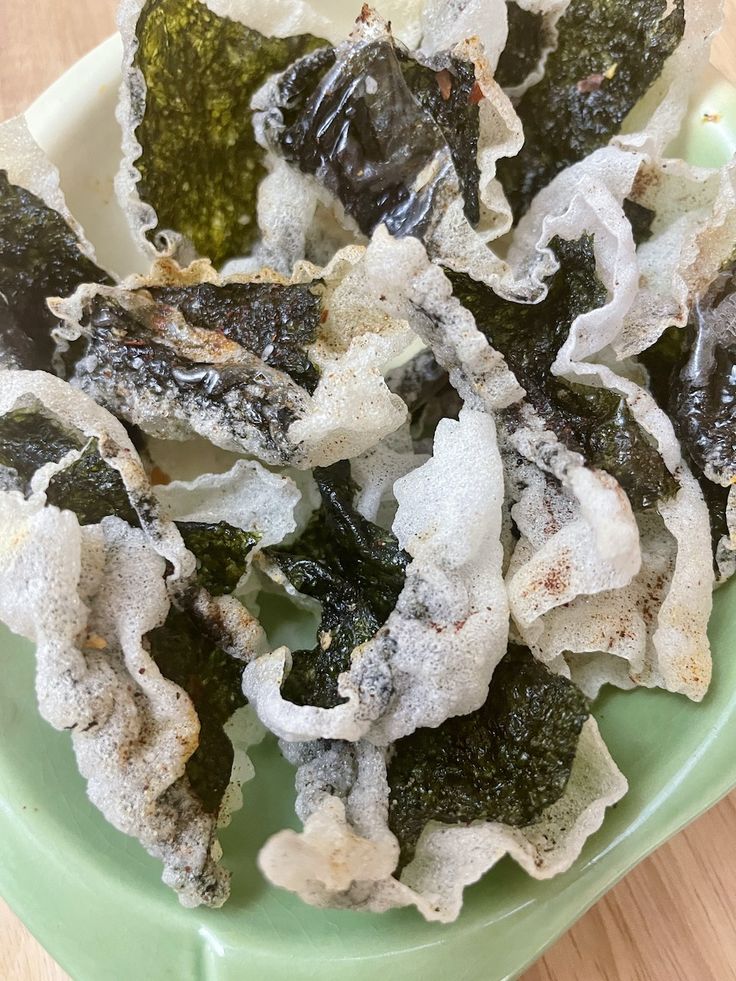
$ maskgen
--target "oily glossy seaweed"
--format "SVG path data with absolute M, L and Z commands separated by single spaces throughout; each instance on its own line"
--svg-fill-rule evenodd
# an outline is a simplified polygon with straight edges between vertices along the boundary
M 157 302 L 171 306 L 182 313 L 187 322 L 198 328 L 218 331 L 260 357 L 268 364 L 289 374 L 296 383 L 313 393 L 318 381 L 318 370 L 310 361 L 306 348 L 316 340 L 322 309 L 320 296 L 310 285 L 286 285 L 267 283 L 228 283 L 220 285 L 204 283 L 195 285 L 149 287 L 148 291 Z
M 46 298 L 71 295 L 79 285 L 86 282 L 111 284 L 111 278 L 81 251 L 79 239 L 64 217 L 31 192 L 10 182 L 6 171 L 0 170 L 0 325 L 0 363 L 22 368 L 51 370 L 55 348 L 51 332 L 58 322 L 46 305 Z
M 120 416 L 136 424 L 136 392 L 154 400 L 156 418 L 165 417 L 167 403 L 189 421 L 215 412 L 234 440 L 246 440 L 254 428 L 269 452 L 286 458 L 291 450 L 287 437 L 288 428 L 295 418 L 294 392 L 283 379 L 277 384 L 266 379 L 258 363 L 242 358 L 234 346 L 229 360 L 219 357 L 217 323 L 214 323 L 210 348 L 194 345 L 199 360 L 192 360 L 185 333 L 167 328 L 166 306 L 152 304 L 134 314 L 113 297 L 97 294 L 86 305 L 82 322 L 83 333 L 88 337 L 87 357 L 80 360 L 76 367 L 76 376 L 89 394 Z M 105 364 L 105 373 L 96 371 L 99 364 Z
M 317 600 L 323 607 L 317 646 L 310 651 L 298 651 L 293 654 L 293 667 L 282 688 L 283 696 L 296 704 L 332 707 L 341 701 L 336 685 L 339 675 L 348 669 L 353 649 L 373 637 L 392 610 L 403 587 L 408 556 L 399 547 L 395 536 L 364 518 L 352 506 L 357 488 L 351 480 L 349 463 L 344 462 L 315 470 L 315 476 L 322 498 L 322 504 L 298 542 L 287 550 L 273 549 L 270 553 L 296 590 Z
M 475 223 L 479 217 L 479 173 L 477 162 L 479 123 L 474 66 L 447 56 L 442 66 L 430 68 L 420 64 L 387 37 L 359 44 L 336 62 L 323 55 L 309 57 L 292 68 L 280 81 L 280 101 L 284 106 L 284 127 L 278 138 L 282 154 L 304 172 L 316 176 L 339 200 L 364 234 L 370 234 L 382 222 L 392 234 L 421 236 L 428 228 L 453 166 L 460 183 L 469 220 Z M 444 153 L 449 160 L 431 180 L 418 180 L 426 166 Z
M 736 329 L 736 264 L 719 275 L 705 295 L 696 301 L 687 326 L 689 353 L 679 372 L 671 407 L 684 448 L 700 470 L 727 477 L 736 476 Z

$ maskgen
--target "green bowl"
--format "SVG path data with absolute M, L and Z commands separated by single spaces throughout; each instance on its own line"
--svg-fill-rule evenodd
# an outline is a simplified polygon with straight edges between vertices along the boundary
M 532 881 L 507 859 L 468 892 L 460 920 L 448 926 L 428 925 L 410 909 L 378 915 L 316 910 L 265 883 L 254 866 L 258 850 L 274 830 L 293 825 L 293 773 L 270 741 L 253 751 L 257 777 L 245 787 L 245 806 L 222 836 L 227 863 L 233 872 L 233 895 L 223 910 L 184 910 L 160 881 L 160 867 L 136 843 L 113 830 L 87 800 L 82 779 L 76 771 L 69 738 L 44 724 L 35 710 L 32 646 L 4 631 L 0 632 L 4 678 L 0 699 L 0 891 L 38 939 L 77 981 L 164 981 L 240 981 L 248 976 L 262 981 L 326 981 L 348 974 L 352 981 L 373 981 L 377 976 L 404 981 L 498 981 L 518 974 L 641 859 L 736 785 L 733 738 L 736 722 L 736 616 L 736 581 L 717 593 L 710 631 L 714 656 L 714 684 L 701 706 L 659 691 L 606 692 L 597 704 L 596 714 L 609 749 L 630 782 L 630 793 L 606 817 L 602 830 L 590 839 L 579 860 L 568 873 L 546 883 Z M 143 267 L 129 241 L 111 190 L 119 143 L 113 113 L 119 75 L 120 43 L 115 37 L 90 54 L 42 96 L 29 113 L 30 128 L 59 167 L 71 208 L 86 226 L 103 262 L 120 273 Z M 699 163 L 718 163 L 731 152 L 736 123 L 734 90 L 717 81 L 698 95 L 679 149 Z M 701 116 L 716 104 L 723 122 L 703 124 Z

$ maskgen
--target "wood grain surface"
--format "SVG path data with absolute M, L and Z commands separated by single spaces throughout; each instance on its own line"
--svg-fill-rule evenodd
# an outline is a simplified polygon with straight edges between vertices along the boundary
M 523 981 L 729 981 L 736 978 L 736 792 L 643 862 L 575 925 L 524 977 Z M 23 109 L 53 80 L 84 53 L 114 31 L 115 0 L 0 0 L 0 120 Z M 0 900 L 0 981 L 64 981 L 67 977 Z M 725 34 L 715 41 L 712 62 L 736 84 L 736 0 L 726 0 L 732 12 Z

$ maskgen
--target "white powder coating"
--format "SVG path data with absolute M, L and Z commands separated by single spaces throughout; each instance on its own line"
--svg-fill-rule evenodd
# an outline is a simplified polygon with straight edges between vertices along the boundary
M 225 522 L 244 531 L 255 532 L 259 537 L 255 550 L 278 544 L 296 529 L 295 510 L 301 499 L 301 494 L 293 480 L 288 477 L 273 473 L 256 461 L 239 460 L 227 472 L 220 474 L 205 473 L 190 481 L 175 481 L 155 487 L 154 493 L 175 520 L 212 523 Z
M 185 763 L 198 744 L 199 721 L 186 694 L 162 677 L 141 641 L 143 634 L 163 621 L 170 606 L 163 576 L 165 564 L 142 533 L 111 517 L 98 526 L 81 530 L 74 515 L 12 493 L 0 494 L 0 520 L 4 553 L 0 571 L 0 617 L 14 630 L 36 643 L 36 687 L 41 715 L 58 729 L 71 729 L 80 772 L 87 779 L 89 797 L 116 828 L 138 838 L 147 850 L 164 863 L 164 880 L 177 890 L 184 905 L 221 904 L 228 894 L 228 874 L 219 868 L 213 818 L 203 813 L 184 776 Z M 84 602 L 79 594 L 83 568 Z
M 400 544 L 413 558 L 398 605 L 378 637 L 355 658 L 350 681 L 359 690 L 372 684 L 373 673 L 379 674 L 382 659 L 391 665 L 393 692 L 387 707 L 368 732 L 367 739 L 385 746 L 421 726 L 438 726 L 448 717 L 474 711 L 484 703 L 493 670 L 506 651 L 508 638 L 508 606 L 502 576 L 503 553 L 500 541 L 503 477 L 493 418 L 488 414 L 463 408 L 458 421 L 442 420 L 436 430 L 432 459 L 396 483 L 394 490 L 399 505 L 393 527 Z
M 118 287 L 81 286 L 71 298 L 52 302 L 53 311 L 64 323 L 57 333 L 68 341 L 81 336 L 85 308 L 95 296 L 108 297 L 139 319 L 160 343 L 191 364 L 194 371 L 234 364 L 252 373 L 254 392 L 249 387 L 231 391 L 222 402 L 200 391 L 192 404 L 174 388 L 163 396 L 151 388 L 134 387 L 129 379 L 120 384 L 104 380 L 91 362 L 74 382 L 153 436 L 184 440 L 198 434 L 226 450 L 254 455 L 268 463 L 309 468 L 360 454 L 400 426 L 407 416 L 403 401 L 388 390 L 383 375 L 384 367 L 412 342 L 413 335 L 406 320 L 390 316 L 381 301 L 380 274 L 369 281 L 364 267 L 376 268 L 372 244 L 367 249 L 355 245 L 339 252 L 324 270 L 305 262 L 297 266 L 289 280 L 270 270 L 221 278 L 206 260 L 199 260 L 182 269 L 172 260 L 158 260 L 148 276 L 132 276 Z M 270 282 L 282 285 L 315 283 L 322 296 L 322 318 L 316 339 L 307 349 L 308 357 L 321 370 L 317 387 L 311 395 L 286 374 L 218 332 L 192 327 L 180 313 L 166 306 L 166 316 L 145 290 L 151 286 L 223 285 L 249 282 Z M 233 409 L 237 409 L 239 400 L 256 399 L 275 413 L 273 427 L 268 433 L 255 424 L 239 418 L 237 432 L 226 399 L 234 397 Z M 286 404 L 297 418 L 285 429 L 275 410 Z
M 573 768 L 564 795 L 530 826 L 516 829 L 496 822 L 476 821 L 467 826 L 449 826 L 430 821 L 420 837 L 414 859 L 402 872 L 400 882 L 391 875 L 398 862 L 398 843 L 387 826 L 389 791 L 383 753 L 367 744 L 316 744 L 285 748 L 289 759 L 300 766 L 297 775 L 297 811 L 305 827 L 301 833 L 286 829 L 271 838 L 260 852 L 258 865 L 273 884 L 293 891 L 312 906 L 380 911 L 414 904 L 427 920 L 452 922 L 461 910 L 463 889 L 477 880 L 507 854 L 535 879 L 545 879 L 566 871 L 577 858 L 586 839 L 600 827 L 606 809 L 624 796 L 628 785 L 606 749 L 593 717 L 583 727 Z
M 512 555 L 507 572 L 507 587 L 512 615 L 523 636 L 532 635 L 534 622 L 550 610 L 567 604 L 582 594 L 591 594 L 627 585 L 640 568 L 639 533 L 627 498 L 615 480 L 601 471 L 590 471 L 580 463 L 573 464 L 567 474 L 567 489 L 550 480 L 537 468 L 523 465 L 516 468 L 512 452 L 505 457 L 507 469 L 518 469 L 514 479 L 525 487 L 518 502 L 512 506 L 511 513 L 521 536 Z
M 265 725 L 285 741 L 307 741 L 319 738 L 356 740 L 364 736 L 383 745 L 422 726 L 437 726 L 449 716 L 476 710 L 484 702 L 492 671 L 507 649 L 508 607 L 502 578 L 501 511 L 503 481 L 492 416 L 465 408 L 458 421 L 444 420 L 438 425 L 432 459 L 396 483 L 395 491 L 399 506 L 393 526 L 400 543 L 412 558 L 396 608 L 375 638 L 355 649 L 350 670 L 339 677 L 338 691 L 347 701 L 331 709 L 295 705 L 282 698 L 279 687 L 291 661 L 286 648 L 249 663 L 244 674 L 244 692 Z
M 652 637 L 652 650 L 641 671 L 632 673 L 632 681 L 649 686 L 660 686 L 699 701 L 707 690 L 711 675 L 711 661 L 707 627 L 712 605 L 713 573 L 709 515 L 699 486 L 684 462 L 669 418 L 659 409 L 651 396 L 633 382 L 616 375 L 605 367 L 589 366 L 590 374 L 597 375 L 606 387 L 623 394 L 635 420 L 655 442 L 666 466 L 680 487 L 674 498 L 658 502 L 657 509 L 663 520 L 659 534 L 665 538 L 658 548 L 663 549 L 670 538 L 674 539 L 676 552 L 671 576 L 661 583 L 657 577 L 648 597 L 649 616 L 656 616 L 656 629 Z M 616 615 L 620 630 L 627 630 L 627 604 L 625 592 L 621 597 L 615 592 L 609 595 L 609 615 Z
M 215 830 L 242 801 L 239 784 L 253 774 L 244 750 L 261 736 L 259 724 L 232 721 L 237 751 L 231 781 L 218 816 L 206 813 L 185 776 L 186 763 L 199 744 L 199 720 L 187 693 L 162 676 L 142 638 L 166 620 L 172 592 L 191 584 L 167 580 L 167 559 L 183 577 L 190 577 L 195 565 L 165 507 L 159 507 L 139 458 L 120 422 L 67 383 L 43 372 L 2 371 L 0 416 L 17 408 L 42 410 L 82 437 L 95 438 L 105 461 L 118 470 L 144 527 L 136 530 L 116 517 L 105 518 L 100 525 L 80 527 L 74 513 L 43 505 L 50 478 L 81 455 L 73 450 L 60 461 L 42 466 L 32 480 L 28 501 L 16 490 L 0 492 L 0 526 L 3 555 L 0 572 L 0 619 L 36 644 L 36 687 L 41 715 L 56 728 L 72 730 L 74 749 L 91 800 L 117 829 L 133 836 L 164 865 L 164 881 L 175 889 L 184 905 L 222 905 L 229 892 L 229 874 L 219 866 L 220 850 Z M 214 500 L 214 488 L 229 492 L 232 504 L 239 493 L 241 521 L 251 516 L 267 542 L 274 543 L 295 526 L 292 514 L 300 495 L 291 481 L 243 461 L 222 478 L 204 474 L 193 486 L 172 485 L 171 510 L 190 504 L 197 518 L 214 519 L 225 502 Z M 250 615 L 231 597 L 212 598 L 202 590 L 191 598 L 195 608 L 214 624 L 237 656 L 252 657 L 263 633 Z M 245 478 L 239 490 L 232 486 L 239 476 Z M 243 507 L 250 490 L 249 513 Z M 271 511 L 278 503 L 278 519 Z

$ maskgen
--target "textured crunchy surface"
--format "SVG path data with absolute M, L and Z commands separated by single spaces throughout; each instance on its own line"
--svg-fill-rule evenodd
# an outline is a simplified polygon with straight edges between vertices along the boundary
M 187 905 L 220 905 L 228 894 L 228 875 L 220 866 L 216 829 L 238 798 L 232 783 L 247 778 L 247 768 L 238 762 L 226 726 L 244 701 L 240 681 L 244 665 L 220 647 L 226 643 L 245 658 L 260 641 L 259 628 L 235 600 L 210 596 L 233 592 L 243 576 L 256 535 L 223 523 L 179 522 L 178 528 L 154 497 L 144 469 L 121 424 L 81 393 L 46 373 L 4 372 L 0 406 L 2 461 L 23 479 L 20 488 L 0 491 L 0 519 L 9 548 L 0 589 L 2 619 L 37 644 L 37 689 L 42 715 L 58 728 L 72 729 L 80 770 L 87 779 L 89 796 L 116 828 L 134 836 L 164 864 L 164 879 Z M 187 502 L 188 488 L 180 486 L 170 497 L 180 514 L 203 508 L 203 477 Z M 297 502 L 289 480 L 268 474 L 262 479 L 283 507 Z M 263 528 L 267 541 L 274 541 L 267 508 L 255 528 Z M 120 513 L 142 528 L 106 515 Z M 38 436 L 29 447 L 23 437 L 31 431 Z M 285 532 L 287 515 L 278 518 Z
M 320 602 L 322 610 L 317 646 L 311 651 L 297 651 L 292 656 L 292 667 L 282 689 L 285 698 L 299 705 L 314 705 L 329 709 L 340 701 L 337 684 L 339 676 L 349 668 L 353 650 L 371 638 L 391 612 L 403 587 L 408 556 L 399 549 L 395 536 L 364 518 L 353 507 L 358 486 L 351 480 L 350 465 L 344 462 L 325 469 L 316 469 L 314 474 L 323 502 L 299 540 L 287 550 L 274 551 L 270 555 L 296 591 Z
M 188 324 L 205 329 L 216 329 L 249 351 L 259 354 L 265 363 L 285 372 L 298 384 L 312 392 L 318 382 L 318 374 L 307 353 L 308 346 L 316 340 L 321 313 L 321 300 L 319 291 L 307 284 L 286 286 L 275 283 L 246 283 L 233 282 L 219 287 L 209 282 L 197 285 L 152 287 L 149 291 L 154 300 L 181 312 Z
M 587 702 L 575 685 L 536 662 L 528 650 L 512 645 L 493 673 L 487 701 L 477 711 L 445 721 L 436 729 L 421 729 L 395 743 L 387 770 L 390 793 L 389 826 L 401 844 L 403 866 L 413 859 L 420 834 L 429 820 L 455 825 L 483 819 L 519 827 L 533 823 L 547 807 L 555 803 L 563 794 L 575 757 L 580 731 L 588 715 Z
M 631 370 L 631 366 L 625 364 L 624 369 L 625 372 Z M 646 529 L 642 528 L 642 543 L 644 543 L 644 533 Z M 643 558 L 646 562 L 646 555 L 644 555 L 644 548 L 642 548 Z M 637 380 L 639 380 L 641 376 L 637 376 Z M 657 437 L 652 437 L 655 438 Z
M 549 283 L 546 298 L 538 304 L 520 305 L 503 300 L 482 284 L 475 282 L 465 275 L 450 275 L 454 292 L 471 311 L 479 328 L 504 358 L 526 392 L 526 397 L 544 422 L 570 450 L 582 453 L 589 465 L 606 470 L 619 481 L 636 509 L 652 507 L 660 499 L 671 497 L 676 491 L 676 484 L 660 457 L 632 416 L 625 399 L 599 387 L 584 387 L 553 375 L 551 369 L 575 319 L 603 305 L 607 298 L 607 290 L 596 274 L 596 263 L 591 239 L 584 237 L 573 243 L 557 238 L 548 243 L 561 264 Z
M 670 7 L 664 0 L 638 0 L 634 5 L 616 0 L 572 0 L 557 24 L 558 44 L 547 59 L 543 78 L 523 95 L 517 107 L 524 129 L 524 146 L 519 154 L 499 164 L 499 177 L 517 218 L 526 211 L 533 196 L 563 169 L 605 144 L 617 133 L 626 115 L 660 75 L 665 60 L 674 50 L 685 30 L 684 1 L 678 0 Z
M 381 222 L 394 234 L 423 236 L 447 193 L 443 185 L 456 180 L 454 193 L 462 192 L 466 214 L 473 225 L 479 221 L 479 173 L 476 162 L 479 127 L 478 100 L 470 100 L 475 81 L 474 65 L 450 57 L 430 68 L 419 63 L 369 23 L 364 35 L 335 52 L 309 57 L 289 70 L 277 84 L 278 105 L 283 107 L 283 128 L 274 131 L 275 116 L 271 112 L 264 123 L 270 141 L 276 139 L 284 157 L 306 173 L 317 177 L 338 199 L 366 236 Z M 423 181 L 421 175 L 429 170 L 435 176 Z
M 324 42 L 310 36 L 270 38 L 229 18 L 216 15 L 203 0 L 137 0 L 122 8 L 120 21 L 127 47 L 128 70 L 125 82 L 131 118 L 120 120 L 129 128 L 128 139 L 138 144 L 136 153 L 126 164 L 140 176 L 136 191 L 141 202 L 154 210 L 142 228 L 151 239 L 158 233 L 180 235 L 193 244 L 198 253 L 218 264 L 248 252 L 256 235 L 255 211 L 258 183 L 265 174 L 264 153 L 256 142 L 249 122 L 251 97 L 269 75 L 286 67 L 298 56 Z
M 434 252 L 466 269 L 471 261 L 486 267 L 497 280 L 507 271 L 505 263 L 485 246 L 510 226 L 510 210 L 495 176 L 497 159 L 520 149 L 522 137 L 519 121 L 502 89 L 494 80 L 487 53 L 469 26 L 480 18 L 484 28 L 491 14 L 470 3 L 462 6 L 469 33 L 458 38 L 453 22 L 442 45 L 430 27 L 422 53 L 407 54 L 394 40 L 388 25 L 366 6 L 352 35 L 335 49 L 333 65 L 330 56 L 311 56 L 264 86 L 254 99 L 256 129 L 261 140 L 277 153 L 259 197 L 259 219 L 267 261 L 286 267 L 297 255 L 310 254 L 316 243 L 341 242 L 339 224 L 349 232 L 369 234 L 382 222 L 396 235 L 420 235 Z M 344 135 L 339 109 L 347 99 L 351 116 Z M 448 15 L 432 10 L 441 21 Z
M 421 833 L 414 860 L 402 871 L 400 881 L 393 877 L 399 858 L 399 844 L 387 827 L 389 794 L 384 755 L 365 743 L 351 744 L 323 742 L 284 747 L 287 757 L 297 765 L 297 812 L 304 825 L 303 832 L 283 831 L 271 838 L 260 852 L 259 864 L 271 882 L 295 892 L 310 905 L 378 911 L 414 904 L 428 920 L 453 921 L 460 912 L 463 890 L 509 853 L 532 877 L 544 879 L 565 871 L 578 856 L 586 838 L 600 827 L 606 808 L 621 798 L 628 787 L 604 746 L 593 718 L 584 723 L 566 790 L 555 804 L 545 809 L 535 822 L 521 829 L 483 820 L 455 827 L 432 822 Z
M 114 518 L 83 531 L 72 513 L 43 506 L 42 496 L 24 501 L 16 492 L 0 494 L 4 540 L 13 542 L 4 562 L 0 598 L 3 620 L 37 644 L 37 692 L 42 715 L 57 728 L 71 729 L 79 767 L 88 782 L 88 795 L 116 827 L 134 836 L 164 863 L 164 877 L 190 906 L 203 902 L 220 905 L 228 893 L 227 874 L 216 865 L 218 855 L 213 822 L 203 813 L 183 776 L 185 763 L 198 744 L 198 720 L 193 708 L 179 689 L 160 675 L 143 644 L 142 636 L 165 617 L 169 604 L 164 578 L 165 562 L 142 532 Z M 29 389 L 40 397 L 33 375 L 19 376 L 15 397 Z M 73 394 L 81 416 L 86 409 L 84 396 Z M 4 379 L 4 402 L 12 404 L 7 375 Z M 64 383 L 42 383 L 52 390 Z
M 356 740 L 365 734 L 376 743 L 386 744 L 422 725 L 437 725 L 450 715 L 470 711 L 482 705 L 493 668 L 506 651 L 508 608 L 501 573 L 502 552 L 499 540 L 501 517 L 501 472 L 492 417 L 465 409 L 458 422 L 444 420 L 437 429 L 433 458 L 397 482 L 394 489 L 399 505 L 393 527 L 400 545 L 411 557 L 403 589 L 382 630 L 353 653 L 350 669 L 338 678 L 338 693 L 346 700 L 332 708 L 293 705 L 282 697 L 280 687 L 291 657 L 284 649 L 256 660 L 246 667 L 243 689 L 263 722 L 282 738 L 295 742 L 324 737 Z
M 404 348 L 412 336 L 407 322 L 390 316 L 382 305 L 382 272 L 371 245 L 341 250 L 324 270 L 304 263 L 288 281 L 266 269 L 256 275 L 219 278 L 209 263 L 199 260 L 183 270 L 170 259 L 156 262 L 149 277 L 133 277 L 119 287 L 82 287 L 71 299 L 54 303 L 54 310 L 64 321 L 63 335 L 68 339 L 86 338 L 87 350 L 77 363 L 74 382 L 117 414 L 155 436 L 182 440 L 197 433 L 224 449 L 249 453 L 272 464 L 325 465 L 367 449 L 403 422 L 406 410 L 400 399 L 390 393 L 383 379 L 383 366 Z M 239 306 L 235 323 L 222 320 L 234 295 L 268 297 L 268 303 L 249 302 Z M 375 276 L 367 282 L 363 267 L 370 262 Z

